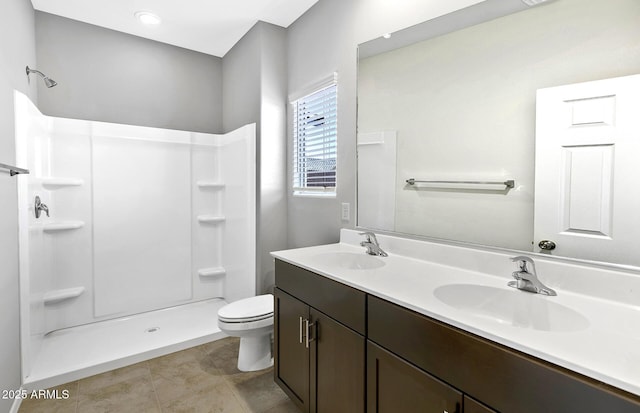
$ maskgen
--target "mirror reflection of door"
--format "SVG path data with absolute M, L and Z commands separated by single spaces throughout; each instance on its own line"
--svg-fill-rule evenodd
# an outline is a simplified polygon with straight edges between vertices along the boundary
M 536 135 L 534 241 L 536 247 L 541 240 L 552 240 L 557 246 L 550 253 L 555 255 L 640 265 L 640 255 L 634 246 L 638 245 L 637 234 L 640 234 L 640 194 L 637 169 L 640 158 L 640 75 L 635 75 L 537 90 Z

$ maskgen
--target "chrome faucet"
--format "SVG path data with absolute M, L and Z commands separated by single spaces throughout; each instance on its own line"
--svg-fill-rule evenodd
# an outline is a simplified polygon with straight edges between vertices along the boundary
M 512 273 L 512 275 L 516 281 L 512 281 L 508 283 L 508 286 L 526 291 L 551 296 L 556 296 L 557 294 L 554 290 L 543 285 L 538 279 L 533 260 L 529 257 L 525 256 L 518 256 L 511 258 L 511 261 L 518 263 L 519 270 Z M 529 272 L 527 264 L 530 264 L 532 272 Z
M 387 257 L 389 255 L 385 251 L 381 249 L 379 245 L 376 237 L 374 233 L 370 232 L 365 232 L 358 234 L 365 236 L 366 240 L 361 242 L 360 245 L 366 248 L 366 253 L 370 255 L 374 255 L 383 257 Z
M 44 211 L 48 217 L 50 216 L 49 211 L 49 209 L 47 205 L 41 202 L 41 200 L 39 196 L 35 196 L 34 210 L 36 219 L 40 218 L 42 211 Z

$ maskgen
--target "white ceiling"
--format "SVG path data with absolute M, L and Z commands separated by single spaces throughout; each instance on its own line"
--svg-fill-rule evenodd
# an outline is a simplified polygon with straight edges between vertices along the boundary
M 319 0 L 31 0 L 35 9 L 64 17 L 166 43 L 220 57 L 224 56 L 256 22 L 260 20 L 286 28 Z M 149 11 L 161 17 L 162 24 L 154 26 L 143 26 L 134 16 L 135 11 Z

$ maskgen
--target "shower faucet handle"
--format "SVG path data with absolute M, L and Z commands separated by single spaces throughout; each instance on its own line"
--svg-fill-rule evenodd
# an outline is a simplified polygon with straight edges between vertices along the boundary
M 41 200 L 39 196 L 35 196 L 34 209 L 36 219 L 39 219 L 43 210 L 46 213 L 47 217 L 50 217 L 49 209 L 47 205 L 41 202 Z

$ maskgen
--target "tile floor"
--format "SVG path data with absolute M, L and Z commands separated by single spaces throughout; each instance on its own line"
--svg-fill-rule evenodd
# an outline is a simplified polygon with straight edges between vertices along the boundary
M 273 369 L 247 373 L 240 372 L 237 367 L 238 338 L 226 338 L 221 340 L 140 363 L 56 387 L 59 391 L 68 390 L 71 397 L 65 400 L 24 400 L 18 413 L 99 413 L 104 412 L 127 413 L 185 412 L 246 413 L 299 413 L 295 406 L 273 381 Z

